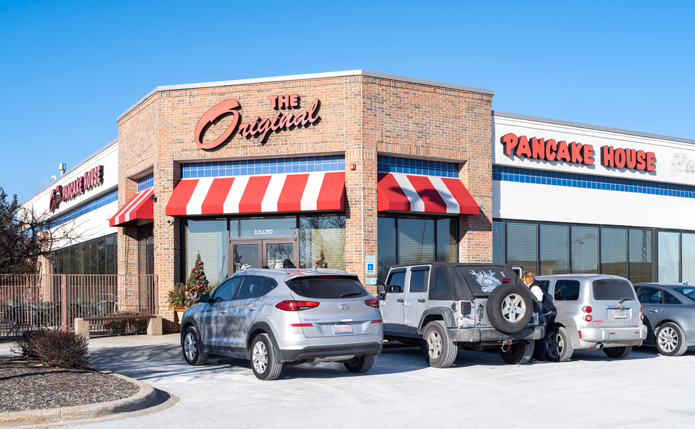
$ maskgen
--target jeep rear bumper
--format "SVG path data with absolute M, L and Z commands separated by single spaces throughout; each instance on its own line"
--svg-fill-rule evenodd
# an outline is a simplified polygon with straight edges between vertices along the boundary
M 448 331 L 450 337 L 453 342 L 469 343 L 492 342 L 503 341 L 511 339 L 515 341 L 524 340 L 528 341 L 541 339 L 545 337 L 545 326 L 537 326 L 535 327 L 527 327 L 516 333 L 510 334 L 505 334 L 494 329 L 466 328 L 449 328 Z

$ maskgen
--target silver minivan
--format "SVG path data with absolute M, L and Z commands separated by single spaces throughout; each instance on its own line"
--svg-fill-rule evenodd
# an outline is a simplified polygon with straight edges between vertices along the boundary
M 378 300 L 370 295 L 360 283 L 358 277 L 342 271 L 325 269 L 248 269 L 234 274 L 219 285 L 212 294 L 201 296 L 199 303 L 186 310 L 181 323 L 181 346 L 186 363 L 200 366 L 212 354 L 249 359 L 254 373 L 258 379 L 269 380 L 278 378 L 284 364 L 325 361 L 342 362 L 350 372 L 366 372 L 372 367 L 375 357 L 382 351 L 383 333 Z
M 601 348 L 610 358 L 624 358 L 630 353 L 633 347 L 640 346 L 647 335 L 647 328 L 643 322 L 642 308 L 632 285 L 627 279 L 616 276 L 593 274 L 570 274 L 562 275 L 539 276 L 535 279 L 544 283 L 558 311 L 548 339 L 547 359 L 562 362 L 570 359 L 574 350 L 595 350 Z

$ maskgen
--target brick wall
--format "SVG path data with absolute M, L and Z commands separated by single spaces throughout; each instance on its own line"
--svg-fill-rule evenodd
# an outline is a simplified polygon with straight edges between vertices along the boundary
M 346 269 L 364 278 L 364 255 L 377 255 L 377 153 L 423 158 L 457 160 L 462 163 L 461 179 L 481 206 L 481 214 L 461 220 L 460 260 L 465 261 L 491 261 L 491 124 L 490 95 L 362 75 L 156 92 L 119 120 L 119 208 L 136 193 L 135 178 L 151 169 L 154 173 L 154 193 L 158 200 L 154 203 L 155 272 L 159 277 L 159 305 L 161 313 L 170 320 L 174 315 L 167 310 L 166 295 L 179 279 L 181 243 L 179 220 L 172 218 L 175 225 L 167 225 L 166 206 L 179 179 L 179 163 L 195 160 L 233 159 L 344 152 L 346 167 Z M 223 147 L 208 152 L 198 148 L 194 140 L 194 129 L 200 117 L 215 104 L 231 98 L 237 99 L 241 105 L 242 122 L 275 116 L 267 96 L 300 94 L 302 110 L 307 109 L 315 98 L 321 99 L 320 122 L 311 126 L 271 134 L 263 146 L 256 137 L 248 139 L 238 134 Z M 119 273 L 137 273 L 137 229 L 123 227 L 119 233 Z M 229 116 L 211 127 L 206 134 L 205 142 L 211 141 L 225 130 L 232 120 Z M 356 170 L 350 170 L 350 164 L 356 164 Z

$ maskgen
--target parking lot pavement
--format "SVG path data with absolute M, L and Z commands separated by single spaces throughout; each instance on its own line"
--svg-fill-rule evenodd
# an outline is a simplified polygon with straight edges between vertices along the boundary
M 247 361 L 232 359 L 212 359 L 210 364 L 198 367 L 187 366 L 181 357 L 177 334 L 157 337 L 135 336 L 90 339 L 91 364 L 136 378 L 175 395 L 180 399 L 178 404 L 164 411 L 124 420 L 84 425 L 80 428 L 159 428 L 198 427 L 329 428 L 424 427 L 496 428 L 607 427 L 692 427 L 695 420 L 695 403 L 692 399 L 692 387 L 695 383 L 695 350 L 691 349 L 685 356 L 677 358 L 660 357 L 653 348 L 641 348 L 623 360 L 611 360 L 601 352 L 577 352 L 570 362 L 560 364 L 506 365 L 495 352 L 460 351 L 454 367 L 447 369 L 428 368 L 418 348 L 387 345 L 370 372 L 358 375 L 347 372 L 342 365 L 334 363 L 305 364 L 284 369 L 279 380 L 268 382 L 256 380 Z

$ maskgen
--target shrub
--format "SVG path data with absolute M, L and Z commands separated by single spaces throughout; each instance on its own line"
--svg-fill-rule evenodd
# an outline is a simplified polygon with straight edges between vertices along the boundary
M 33 358 L 38 357 L 38 353 L 36 349 L 36 341 L 50 332 L 46 330 L 39 330 L 37 331 L 28 331 L 23 333 L 22 336 L 11 345 L 10 351 L 25 357 L 31 357 Z
M 35 340 L 35 348 L 39 359 L 45 364 L 49 366 L 65 368 L 85 368 L 88 364 L 88 340 L 84 337 L 78 335 L 73 332 L 51 331 Z

